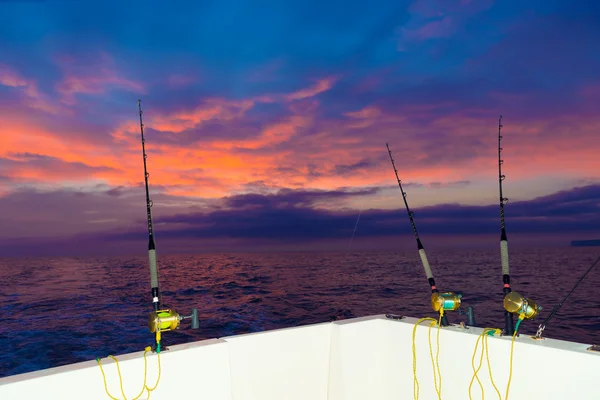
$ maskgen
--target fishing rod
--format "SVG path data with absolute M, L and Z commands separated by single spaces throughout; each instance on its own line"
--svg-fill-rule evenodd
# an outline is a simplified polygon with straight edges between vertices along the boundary
M 511 292 L 508 251 L 508 241 L 505 227 L 504 210 L 504 206 L 508 199 L 503 196 L 503 190 L 502 183 L 506 176 L 502 174 L 502 164 L 505 162 L 501 158 L 502 149 L 501 144 L 502 137 L 501 132 L 502 126 L 502 117 L 500 114 L 498 125 L 498 159 L 499 181 L 500 220 L 501 230 L 500 246 L 501 258 L 501 263 L 503 279 L 503 292 L 505 297 Z M 512 313 L 505 309 L 504 311 L 505 319 L 505 333 L 508 335 L 512 335 L 514 331 L 513 313 Z
M 550 313 L 539 326 L 536 334 L 534 338 L 537 339 L 542 339 L 542 334 L 546 327 L 548 323 L 556 314 L 565 302 L 589 273 L 600 261 L 600 257 L 598 257 L 591 265 L 586 271 L 577 281 L 573 287 L 567 294 L 554 308 Z
M 148 326 L 151 332 L 156 334 L 156 352 L 159 353 L 161 349 L 161 332 L 173 330 L 179 328 L 181 319 L 191 319 L 191 328 L 196 329 L 199 327 L 198 312 L 194 307 L 190 316 L 183 316 L 172 309 L 160 309 L 161 297 L 159 289 L 158 272 L 156 254 L 156 247 L 154 237 L 152 222 L 151 210 L 153 203 L 150 198 L 148 181 L 149 175 L 147 171 L 147 156 L 145 147 L 144 126 L 142 118 L 143 112 L 141 106 L 141 100 L 138 100 L 138 105 L 142 148 L 144 171 L 146 202 L 147 219 L 148 223 L 148 252 L 150 272 L 151 292 L 153 310 L 150 314 L 148 320 Z
M 506 177 L 502 173 L 502 166 L 504 161 L 501 157 L 501 153 L 503 149 L 501 146 L 502 134 L 502 115 L 500 115 L 498 122 L 498 155 L 499 189 L 500 217 L 501 232 L 500 243 L 501 262 L 503 281 L 505 327 L 504 333 L 511 336 L 514 334 L 523 319 L 534 319 L 543 308 L 532 300 L 524 297 L 520 294 L 512 290 L 510 283 L 510 275 L 508 251 L 508 241 L 506 232 L 504 212 L 504 207 L 508 200 L 503 194 L 503 188 L 502 183 Z M 513 314 L 517 314 L 519 318 L 516 326 L 514 323 Z
M 431 288 L 432 295 L 431 300 L 432 306 L 435 311 L 439 311 L 441 307 L 445 310 L 456 310 L 460 307 L 462 295 L 451 292 L 446 292 L 440 293 L 436 285 L 424 247 L 418 233 L 414 219 L 414 213 L 410 208 L 407 201 L 407 195 L 402 186 L 389 145 L 386 142 L 386 146 L 394 170 L 397 181 L 403 197 L 404 202 L 409 218 L 417 244 L 418 250 L 426 276 Z M 442 317 L 442 325 L 446 326 L 449 325 L 446 313 Z
M 141 106 L 141 100 L 138 100 L 139 115 L 140 123 L 141 138 L 143 157 L 144 172 L 147 218 L 149 242 L 148 247 L 151 284 L 151 288 L 152 302 L 154 310 L 158 311 L 160 307 L 160 296 L 158 280 L 158 274 L 156 258 L 156 249 L 153 232 L 151 210 L 153 204 L 149 195 L 149 186 L 148 182 L 149 174 L 147 171 L 147 155 L 145 149 L 144 126 L 142 118 L 143 112 Z

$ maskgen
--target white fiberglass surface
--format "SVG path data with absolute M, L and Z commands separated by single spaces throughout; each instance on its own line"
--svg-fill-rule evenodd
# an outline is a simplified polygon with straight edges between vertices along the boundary
M 473 377 L 472 361 L 476 343 L 480 346 L 474 361 L 478 367 L 481 353 L 481 328 L 443 327 L 439 333 L 439 355 L 436 362 L 438 327 L 429 328 L 427 321 L 414 330 L 416 319 L 390 320 L 381 315 L 204 341 L 175 346 L 161 354 L 161 377 L 151 399 L 220 399 L 235 400 L 328 399 L 332 400 L 413 398 L 415 388 L 413 348 L 416 356 L 416 371 L 421 399 L 439 399 L 434 382 L 434 370 L 442 399 L 469 399 L 469 385 L 473 399 L 482 399 L 482 389 Z M 594 399 L 596 372 L 600 366 L 600 355 L 586 350 L 589 345 L 547 339 L 537 342 L 524 334 L 514 342 L 510 400 L 539 398 L 550 399 Z M 74 399 L 108 399 L 100 370 L 96 362 L 86 362 L 0 379 L 0 399 L 38 398 L 67 400 Z M 489 361 L 495 386 L 504 399 L 510 371 L 511 337 L 488 336 L 487 342 Z M 143 352 L 119 356 L 125 394 L 129 400 L 139 394 L 143 384 L 144 366 Z M 112 359 L 102 359 L 110 394 L 122 400 L 117 370 Z M 485 354 L 478 376 L 486 397 L 495 399 L 498 395 L 491 381 Z M 156 381 L 158 369 L 156 354 L 149 354 L 147 384 L 152 387 Z

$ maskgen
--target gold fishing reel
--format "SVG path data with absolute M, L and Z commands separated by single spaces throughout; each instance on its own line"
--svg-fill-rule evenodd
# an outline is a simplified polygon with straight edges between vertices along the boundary
M 461 306 L 461 302 L 462 294 L 458 294 L 451 292 L 433 292 L 431 298 L 431 304 L 435 312 L 439 312 L 442 308 L 445 311 L 455 311 Z
M 174 310 L 167 309 L 163 310 L 153 311 L 149 314 L 148 321 L 148 326 L 151 332 L 154 333 L 158 331 L 161 332 L 174 330 L 178 328 L 181 320 L 184 319 Z
M 152 333 L 169 331 L 178 329 L 182 320 L 187 319 L 191 319 L 191 329 L 199 329 L 198 310 L 194 308 L 189 316 L 183 316 L 174 310 L 168 309 L 153 311 L 149 314 L 148 321 L 148 327 Z
M 519 315 L 523 314 L 525 319 L 531 319 L 535 318 L 542 309 L 542 306 L 539 305 L 532 300 L 524 297 L 517 292 L 512 291 L 504 297 L 504 307 L 506 311 Z

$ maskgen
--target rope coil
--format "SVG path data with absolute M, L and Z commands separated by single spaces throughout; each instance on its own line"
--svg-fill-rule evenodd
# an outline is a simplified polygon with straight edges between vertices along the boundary
M 430 321 L 428 335 L 429 351 L 432 364 L 434 384 L 438 400 L 441 400 L 442 388 L 442 379 L 439 361 L 441 320 L 445 310 L 440 309 L 440 315 L 438 320 L 430 317 L 422 318 L 418 320 L 413 329 L 412 340 L 413 366 L 413 394 L 414 400 L 419 400 L 420 387 L 417 375 L 416 336 L 417 326 L 426 321 Z M 502 400 L 502 396 L 498 387 L 494 381 L 489 354 L 488 337 L 496 335 L 502 335 L 502 330 L 497 328 L 484 328 L 482 332 L 477 339 L 472 358 L 472 366 L 474 373 L 468 388 L 469 395 L 469 399 L 473 400 L 472 393 L 472 386 L 476 379 L 481 389 L 482 400 L 485 400 L 485 394 L 484 387 L 478 375 L 483 365 L 483 357 L 486 356 L 486 362 L 491 383 L 499 399 Z M 514 345 L 518 330 L 521 323 L 525 318 L 525 314 L 521 313 L 515 327 L 514 333 L 512 334 L 509 364 L 509 373 L 504 400 L 508 400 L 513 371 L 513 365 Z M 436 353 L 434 357 L 431 339 L 431 329 L 437 325 L 436 346 Z M 480 342 L 481 342 L 481 354 L 479 360 L 479 364 L 476 368 L 475 362 Z
M 470 383 L 468 391 L 470 400 L 474 400 L 471 392 L 474 381 L 477 380 L 481 390 L 482 400 L 485 400 L 485 393 L 483 385 L 478 375 L 483 363 L 484 352 L 485 353 L 487 365 L 491 383 L 499 399 L 502 400 L 502 396 L 497 386 L 494 381 L 491 366 L 488 348 L 488 337 L 502 334 L 501 330 L 497 328 L 484 328 L 483 332 L 478 336 L 472 358 L 472 366 L 474 373 Z M 515 327 L 514 333 L 512 334 L 510 354 L 509 365 L 509 374 L 505 394 L 505 400 L 509 400 L 508 399 L 513 372 L 513 363 L 514 345 L 518 330 L 521 323 L 525 318 L 525 314 L 521 313 Z M 482 344 L 480 360 L 477 369 L 475 366 L 475 360 L 480 340 Z
M 413 362 L 413 390 L 414 400 L 418 400 L 420 387 L 417 376 L 416 342 L 416 328 L 423 322 L 430 321 L 428 336 L 429 350 L 432 363 L 435 389 L 439 400 L 441 400 L 442 382 L 441 371 L 439 365 L 439 352 L 440 348 L 439 343 L 439 335 L 441 328 L 441 321 L 444 314 L 444 310 L 442 307 L 439 312 L 439 320 L 429 317 L 419 319 L 413 329 L 412 340 Z M 437 330 L 436 341 L 437 348 L 435 360 L 433 354 L 433 347 L 431 341 L 431 330 L 436 324 L 438 328 Z M 439 378 L 439 385 L 438 382 L 438 376 Z
M 148 393 L 148 399 L 150 399 L 151 392 L 156 389 L 160 381 L 161 373 L 160 352 L 157 353 L 158 361 L 158 375 L 157 380 L 155 385 L 151 388 L 147 385 L 147 353 L 151 351 L 151 349 L 149 346 L 145 348 L 144 355 L 144 379 L 143 386 L 141 392 L 135 397 L 131 400 L 138 400 L 144 393 L 146 390 Z M 114 359 L 119 377 L 119 381 L 122 397 L 123 395 L 123 400 L 127 400 L 124 390 L 123 385 L 123 380 L 119 364 L 117 359 L 115 356 L 109 355 L 108 358 Z M 113 400 L 120 400 L 120 399 L 111 395 L 108 389 L 107 381 L 106 376 L 104 370 L 102 366 L 101 359 L 98 357 L 96 360 L 100 368 L 103 377 L 105 390 L 107 395 Z

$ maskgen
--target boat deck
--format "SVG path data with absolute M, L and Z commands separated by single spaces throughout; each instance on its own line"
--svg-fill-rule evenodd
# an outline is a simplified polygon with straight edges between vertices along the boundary
M 382 314 L 368 317 L 213 339 L 173 346 L 161 354 L 161 378 L 151 399 L 270 400 L 406 399 L 413 398 L 413 330 L 417 318 L 391 319 Z M 587 350 L 591 345 L 549 339 L 535 340 L 525 334 L 515 340 L 512 379 L 509 399 L 513 400 L 526 399 L 599 399 L 597 384 L 600 367 L 600 352 Z M 94 360 L 0 379 L 0 400 L 20 399 L 101 400 L 108 399 L 100 369 Z M 439 370 L 441 374 L 441 395 L 444 400 L 469 399 L 469 388 L 473 375 L 472 361 L 474 349 L 482 329 L 454 325 L 440 329 Z M 437 399 L 429 343 L 429 333 L 435 358 L 437 328 L 429 329 L 429 321 L 417 327 L 415 338 L 420 399 Z M 511 337 L 489 336 L 488 340 L 489 356 L 494 381 L 503 398 L 508 380 Z M 126 396 L 129 400 L 139 394 L 144 380 L 144 351 L 118 356 Z M 105 357 L 102 361 L 110 394 L 122 400 L 117 370 L 114 361 Z M 497 398 L 484 357 L 482 367 L 478 375 L 484 387 L 486 398 Z M 157 355 L 148 353 L 148 386 L 154 386 L 158 372 Z M 481 389 L 475 380 L 471 389 L 472 399 L 482 399 Z M 479 364 L 481 344 L 475 362 Z

